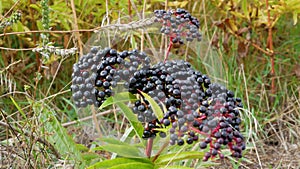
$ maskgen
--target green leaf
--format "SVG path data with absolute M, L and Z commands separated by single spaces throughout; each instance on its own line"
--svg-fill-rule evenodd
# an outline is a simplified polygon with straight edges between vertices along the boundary
M 158 169 L 193 169 L 193 168 L 182 166 L 174 165 L 170 166 L 162 165 L 155 165 L 155 167 L 153 168 Z
M 82 156 L 84 160 L 88 160 L 88 161 L 93 159 L 100 158 L 100 156 L 96 153 L 90 152 L 86 152 L 88 153 L 83 153 Z
M 132 94 L 128 92 L 123 92 L 115 94 L 115 96 L 112 96 L 106 99 L 106 101 L 101 105 L 99 109 L 102 109 L 110 105 L 115 104 L 119 102 L 133 101 L 137 100 L 135 96 Z
M 107 169 L 138 169 L 136 168 L 145 169 L 153 169 L 153 164 L 149 164 L 145 163 L 133 162 L 135 163 L 129 163 L 117 165 L 109 168 Z
M 102 138 L 98 139 L 101 140 L 101 141 L 109 144 L 113 144 L 120 145 L 129 146 L 129 147 L 131 146 L 140 147 L 140 143 L 136 144 L 131 144 L 115 138 Z M 131 127 L 132 129 L 133 131 L 133 127 Z
M 113 96 L 112 96 L 108 98 L 101 104 L 101 105 L 99 109 L 101 110 L 102 109 L 110 105 L 114 104 L 113 101 Z
M 162 165 L 167 164 L 171 162 L 175 162 L 183 160 L 192 159 L 199 159 L 203 158 L 204 154 L 204 152 L 195 151 L 192 151 L 188 152 L 175 153 L 164 155 L 159 156 L 155 162 L 155 164 Z
M 102 140 L 100 141 L 110 144 L 115 144 L 120 145 L 129 146 L 129 147 L 134 145 L 135 144 L 131 144 L 118 140 L 120 139 L 112 138 L 101 138 L 98 140 Z
M 130 146 L 130 144 L 123 142 L 114 138 L 100 138 L 101 141 L 111 144 L 123 145 L 127 145 Z
M 120 108 L 122 112 L 125 116 L 131 125 L 134 129 L 136 133 L 140 140 L 142 140 L 143 127 L 141 123 L 139 122 L 137 118 L 128 106 L 126 106 L 123 102 L 129 101 L 133 101 L 137 100 L 135 96 L 132 94 L 128 92 L 120 92 L 122 93 L 117 93 L 115 96 L 111 97 L 110 97 L 101 105 L 99 109 L 103 109 L 103 108 L 113 104 L 115 104 Z
M 131 125 L 134 129 L 137 135 L 141 141 L 143 140 L 142 137 L 143 131 L 144 129 L 142 125 L 138 120 L 137 118 L 128 106 L 127 107 L 124 103 L 120 102 L 116 102 L 116 104 L 121 110 Z
M 143 157 L 143 155 L 138 148 L 135 147 L 131 145 L 126 145 L 110 144 L 106 144 L 108 145 L 103 145 L 95 148 L 92 150 L 105 150 L 105 151 L 117 153 L 119 156 L 126 157 L 134 158 Z
M 148 100 L 155 114 L 158 119 L 163 119 L 163 113 L 161 109 L 157 103 L 147 94 L 143 92 L 141 92 L 142 94 L 146 99 L 147 100 Z
M 88 148 L 82 144 L 76 144 L 77 149 L 81 151 L 88 151 L 90 149 Z
M 138 163 L 138 166 L 145 164 L 152 165 L 152 169 L 153 168 L 153 164 L 152 163 L 149 159 L 145 158 L 118 158 L 111 160 L 107 160 L 100 162 L 98 162 L 88 167 L 87 169 L 106 169 L 110 167 L 119 166 L 123 164 L 127 164 L 131 163 L 132 166 L 132 163 Z M 136 165 L 135 168 L 136 169 L 137 169 Z

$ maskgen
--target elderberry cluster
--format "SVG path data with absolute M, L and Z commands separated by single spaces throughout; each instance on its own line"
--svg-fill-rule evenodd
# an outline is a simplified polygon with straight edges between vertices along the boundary
M 88 54 L 84 55 L 80 58 L 78 62 L 73 65 L 72 82 L 71 89 L 73 94 L 72 96 L 77 107 L 85 107 L 93 104 L 98 107 L 109 97 L 114 93 L 112 89 L 116 87 L 118 82 L 123 82 L 125 88 L 129 88 L 129 77 L 141 67 L 146 68 L 150 66 L 150 58 L 144 53 L 137 50 L 118 52 L 114 49 L 106 48 L 102 50 L 98 49 L 97 47 L 93 47 Z
M 138 115 L 138 119 L 143 122 L 148 122 L 144 130 L 143 137 L 146 139 L 153 138 L 158 134 L 162 137 L 166 137 L 166 133 L 162 132 L 157 128 L 167 128 L 170 135 L 170 144 L 175 145 L 191 144 L 197 141 L 201 141 L 199 145 L 201 149 L 209 148 L 209 152 L 206 153 L 203 160 L 207 160 L 211 157 L 219 155 L 220 159 L 224 157 L 221 151 L 221 146 L 228 146 L 232 152 L 232 156 L 240 158 L 245 147 L 244 139 L 240 132 L 239 126 L 241 122 L 239 115 L 239 109 L 243 106 L 240 98 L 235 98 L 233 92 L 220 85 L 215 83 L 211 83 L 210 79 L 205 75 L 193 69 L 189 63 L 181 60 L 175 60 L 157 63 L 151 69 L 143 70 L 142 68 L 130 85 L 130 91 L 137 95 L 141 91 L 148 93 L 153 99 L 163 107 L 164 106 L 166 110 L 162 119 L 157 119 L 154 114 L 148 101 L 140 94 L 141 100 L 136 101 L 133 110 Z
M 202 36 L 199 32 L 199 23 L 198 19 L 193 16 L 187 11 L 183 9 L 179 8 L 176 10 L 155 10 L 154 13 L 156 18 L 155 21 L 160 23 L 163 25 L 160 30 L 160 32 L 169 36 L 173 44 L 174 43 L 184 44 L 184 38 L 183 40 L 184 37 L 186 41 L 192 41 L 196 39 L 201 42 Z
M 201 149 L 209 148 L 204 157 L 205 161 L 218 155 L 221 159 L 225 156 L 221 153 L 221 148 L 228 147 L 232 152 L 232 156 L 238 158 L 242 157 L 242 152 L 245 148 L 244 138 L 240 132 L 240 127 L 241 120 L 239 116 L 239 109 L 243 107 L 241 99 L 234 97 L 234 93 L 223 86 L 215 83 L 211 83 L 210 78 L 206 75 L 198 71 L 194 70 L 188 62 L 181 60 L 177 60 L 162 62 L 152 65 L 149 57 L 144 53 L 137 50 L 119 52 L 114 49 L 106 48 L 101 50 L 94 46 L 89 53 L 80 58 L 78 62 L 73 65 L 72 83 L 71 87 L 73 94 L 73 98 L 77 107 L 85 107 L 92 104 L 98 107 L 109 97 L 115 94 L 113 89 L 120 84 L 131 93 L 137 96 L 138 100 L 133 103 L 132 110 L 136 114 L 139 121 L 145 124 L 143 135 L 144 139 L 154 138 L 158 135 L 165 138 L 168 133 L 170 136 L 170 145 L 176 144 L 180 146 L 186 144 L 191 144 L 198 142 Z M 141 92 L 148 94 L 160 107 L 164 111 L 161 120 L 157 117 L 149 102 Z

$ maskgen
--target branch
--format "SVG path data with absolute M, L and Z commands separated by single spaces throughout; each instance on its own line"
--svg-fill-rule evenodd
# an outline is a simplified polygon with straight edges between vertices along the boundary
M 101 28 L 102 27 L 95 27 L 97 28 L 89 29 L 73 30 L 66 31 L 58 30 L 36 30 L 30 31 L 20 32 L 16 32 L 4 33 L 0 34 L 0 37 L 10 35 L 26 34 L 39 33 L 61 33 L 59 34 L 67 33 L 82 32 L 93 32 Z
M 20 48 L 22 49 L 12 48 L 0 47 L 0 50 L 4 50 L 17 51 L 31 51 L 36 48 Z

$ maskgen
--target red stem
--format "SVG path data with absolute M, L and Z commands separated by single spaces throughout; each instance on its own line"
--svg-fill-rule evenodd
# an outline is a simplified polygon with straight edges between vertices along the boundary
M 193 127 L 190 127 L 190 129 L 202 135 L 209 137 L 210 135 L 210 134 L 203 132 Z
M 149 138 L 151 139 L 148 139 L 145 153 L 148 158 L 152 157 L 151 156 L 152 149 L 153 145 L 153 138 Z
M 164 64 L 168 58 L 169 54 L 170 51 L 173 45 L 172 40 L 172 38 L 170 38 L 170 42 L 168 48 L 167 47 L 167 51 L 164 61 Z

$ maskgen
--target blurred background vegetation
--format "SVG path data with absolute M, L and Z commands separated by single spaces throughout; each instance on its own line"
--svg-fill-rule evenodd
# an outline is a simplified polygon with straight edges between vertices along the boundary
M 119 21 L 129 22 L 151 17 L 151 12 L 156 9 L 185 8 L 200 20 L 200 30 L 203 35 L 203 42 L 172 49 L 171 58 L 180 58 L 190 61 L 194 67 L 209 75 L 216 82 L 224 84 L 244 100 L 243 126 L 249 147 L 246 157 L 248 161 L 239 162 L 245 167 L 271 167 L 286 168 L 286 166 L 299 167 L 299 161 L 300 109 L 300 28 L 299 22 L 300 4 L 297 0 L 260 1 L 256 0 L 210 0 L 171 1 L 154 0 L 150 1 L 128 0 L 99 1 L 95 0 L 1 0 L 0 5 L 0 118 L 0 133 L 1 151 L 8 153 L 2 165 L 23 166 L 38 168 L 43 168 L 42 162 L 47 166 L 54 163 L 62 153 L 61 147 L 54 145 L 48 150 L 42 150 L 44 145 L 52 142 L 48 137 L 55 129 L 45 128 L 44 124 L 48 122 L 49 118 L 55 118 L 52 126 L 58 127 L 63 126 L 75 141 L 65 142 L 61 145 L 80 143 L 89 146 L 93 136 L 73 121 L 91 116 L 88 111 L 83 115 L 79 115 L 71 100 L 70 86 L 72 65 L 77 61 L 81 54 L 85 53 L 89 46 L 97 44 L 97 34 L 93 32 L 98 29 L 104 38 L 100 39 L 102 45 L 110 43 L 112 47 L 125 48 L 138 48 L 147 52 L 156 60 L 163 58 L 160 53 L 165 47 L 166 39 L 160 35 L 148 34 L 144 31 L 131 30 L 129 35 L 120 34 L 123 40 L 110 42 L 114 35 L 108 36 L 101 28 Z M 122 127 L 127 125 L 122 116 L 108 113 L 99 119 L 106 122 L 100 125 L 101 130 L 118 128 L 118 132 L 122 133 Z M 61 52 L 76 47 L 77 52 L 68 56 Z M 48 52 L 51 46 L 57 47 L 59 52 Z M 157 48 L 158 54 L 150 53 L 150 48 Z M 18 138 L 18 142 L 7 142 L 11 138 Z M 121 126 L 110 125 L 115 122 Z M 14 161 L 15 155 L 20 160 Z M 32 50 L 40 47 L 40 51 Z

